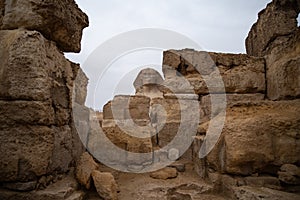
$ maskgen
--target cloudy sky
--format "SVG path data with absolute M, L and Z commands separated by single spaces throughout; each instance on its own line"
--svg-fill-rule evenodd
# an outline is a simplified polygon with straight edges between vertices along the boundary
M 84 71 L 90 79 L 88 89 L 88 96 L 86 105 L 101 111 L 103 105 L 116 94 L 133 93 L 134 91 L 131 85 L 136 75 L 140 69 L 150 66 L 160 71 L 161 59 L 162 51 L 163 47 L 157 48 L 146 48 L 136 51 L 131 51 L 121 55 L 117 55 L 114 59 L 109 58 L 111 62 L 103 62 L 101 51 L 94 53 L 97 48 L 108 51 L 130 45 L 132 41 L 126 42 L 126 37 L 121 40 L 117 40 L 119 36 L 129 31 L 137 30 L 147 28 L 168 30 L 182 35 L 198 44 L 203 50 L 219 52 L 241 53 L 245 53 L 245 48 L 244 41 L 252 25 L 257 19 L 258 12 L 263 9 L 270 0 L 204 0 L 114 0 L 102 1 L 96 0 L 76 0 L 80 8 L 89 16 L 90 26 L 84 30 L 82 42 L 82 50 L 80 54 L 65 54 L 70 60 L 80 63 Z M 168 48 L 190 47 L 188 44 L 185 46 L 181 44 L 181 46 L 168 46 Z M 106 44 L 110 41 L 110 48 L 104 48 L 102 44 Z M 152 34 L 143 34 L 151 41 Z M 121 41 L 120 44 L 112 41 Z M 168 37 L 163 35 L 161 38 Z

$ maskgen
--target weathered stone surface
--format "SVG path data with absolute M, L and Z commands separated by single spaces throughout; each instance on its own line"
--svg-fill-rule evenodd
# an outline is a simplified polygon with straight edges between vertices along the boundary
M 41 34 L 35 31 L 17 30 L 12 30 L 8 31 L 0 31 L 0 43 L 1 49 L 0 53 L 2 58 L 0 74 L 1 79 L 0 94 L 1 99 L 8 99 L 29 100 L 44 101 L 52 98 L 54 104 L 63 108 L 68 108 L 68 100 L 72 84 L 72 80 L 76 74 L 73 70 L 75 66 L 65 59 L 62 53 L 58 51 L 58 50 L 52 42 L 45 40 Z
M 34 126 L 24 125 L 22 126 L 17 126 L 10 128 L 3 128 L 0 133 L 1 141 L 4 143 L 1 146 L 1 154 L 3 155 L 0 161 L 1 170 L 0 175 L 0 180 L 4 182 L 7 181 L 23 181 L 36 180 L 36 177 L 39 176 L 56 171 L 66 172 L 72 159 L 72 146 L 69 141 L 72 141 L 72 135 L 69 127 L 59 127 Z
M 284 164 L 280 169 L 279 173 L 278 171 L 279 179 L 279 180 L 287 184 L 295 185 L 299 185 L 300 183 L 300 168 L 294 165 L 290 164 Z
M 161 91 L 165 94 L 174 94 L 172 93 L 179 94 L 195 94 L 196 92 L 194 90 L 196 82 L 195 84 L 193 84 L 193 80 L 198 81 L 201 85 L 196 89 L 200 90 L 204 90 L 206 89 L 204 84 L 203 82 L 202 84 L 203 80 L 198 80 L 190 78 L 191 79 L 187 80 L 183 77 L 172 76 L 174 77 L 166 79 L 163 83 L 163 87 L 161 87 Z M 204 87 L 200 89 L 197 89 L 201 87 Z
M 124 149 L 126 146 L 127 150 L 134 152 L 142 152 L 144 153 L 149 152 L 152 150 L 151 139 L 151 127 L 146 127 L 148 126 L 142 127 L 137 127 L 135 128 L 130 126 L 126 126 L 126 123 L 121 129 L 119 126 L 107 127 L 103 127 L 103 130 L 105 134 L 110 140 L 112 142 L 119 147 Z M 128 146 L 131 142 L 133 146 L 136 146 L 136 147 L 135 148 L 131 148 Z M 138 148 L 136 145 L 140 146 Z
M 120 96 L 115 96 L 113 100 L 106 104 L 103 109 L 103 118 L 106 119 L 122 120 L 127 119 L 139 120 L 140 119 L 145 120 L 149 119 L 149 112 L 150 100 L 148 97 L 144 96 L 132 96 L 118 95 Z
M 51 104 L 51 102 L 25 101 L 1 101 L 0 99 L 0 122 L 1 126 L 8 126 L 8 125 L 12 126 L 19 123 L 23 124 L 40 125 L 54 125 L 55 119 L 55 115 L 54 110 Z
M 155 123 L 161 124 L 157 126 L 161 129 L 165 123 L 178 123 L 190 121 L 193 119 L 197 118 L 198 114 L 198 112 L 194 112 L 193 113 L 194 109 L 199 109 L 199 104 L 198 100 L 185 99 L 175 98 L 155 98 L 151 100 L 151 114 L 150 112 L 151 120 L 152 124 Z
M 94 170 L 92 174 L 93 180 L 97 191 L 100 197 L 107 200 L 117 200 L 117 185 L 113 176 L 111 173 L 104 172 L 102 173 L 98 171 Z
M 66 199 L 70 198 L 70 200 L 72 196 L 77 193 L 78 194 L 78 191 L 75 190 L 77 190 L 79 185 L 78 184 L 74 178 L 69 176 L 70 177 L 65 177 L 65 178 L 61 180 L 56 183 L 49 186 L 44 190 L 38 191 L 35 195 L 36 197 L 42 199 L 42 198 L 47 199 L 47 198 L 51 199 Z M 82 192 L 79 192 L 81 195 L 82 196 Z
M 78 64 L 71 63 L 73 71 L 76 75 L 77 76 L 74 76 L 75 81 L 74 82 L 74 86 L 73 97 L 72 97 L 74 102 L 78 103 L 80 105 L 84 105 L 86 100 L 87 92 L 88 79 Z
M 163 147 L 171 142 L 178 133 L 179 132 L 179 128 L 180 124 L 178 123 L 166 123 L 160 131 L 159 130 L 157 134 L 158 140 L 158 145 L 162 147 Z
M 221 137 L 219 141 L 207 158 L 208 165 L 217 171 L 231 174 L 250 175 L 254 173 L 263 171 L 269 165 L 280 166 L 287 163 L 295 163 L 299 162 L 300 145 L 299 144 L 299 134 L 295 131 L 299 129 L 299 100 L 292 101 L 270 102 L 268 101 L 250 104 L 235 106 L 227 110 L 227 116 Z
M 267 95 L 269 99 L 274 100 L 291 99 L 300 97 L 300 51 L 300 30 L 294 32 L 294 34 L 289 37 L 287 37 L 287 41 L 282 42 L 277 44 L 277 46 L 273 47 L 270 52 L 266 57 L 267 69 Z
M 168 166 L 169 167 L 175 168 L 178 172 L 185 172 L 186 168 L 185 167 L 185 163 L 184 163 L 177 161 Z
M 156 135 L 158 135 L 154 139 L 155 143 L 162 147 L 168 145 L 171 141 L 176 142 L 178 147 L 178 143 L 177 139 L 173 141 L 176 136 L 186 139 L 188 141 L 181 141 L 183 147 L 185 143 L 192 139 L 190 135 L 196 135 L 197 128 L 199 121 L 199 112 L 195 112 L 195 110 L 199 110 L 199 104 L 198 100 L 169 98 L 168 99 L 162 98 L 153 98 L 151 101 L 151 108 L 150 112 L 151 124 L 154 129 Z M 181 151 L 184 149 L 180 149 L 181 156 L 184 152 Z
M 93 148 L 93 152 L 97 155 L 102 153 L 97 152 L 97 146 L 103 148 L 107 149 L 107 156 L 101 156 L 100 159 L 104 161 L 113 165 L 118 165 L 120 164 L 126 168 L 132 168 L 133 166 L 137 166 L 141 169 L 145 165 L 152 163 L 153 157 L 151 153 L 153 149 L 153 146 L 151 138 L 152 130 L 153 128 L 149 126 L 139 126 L 135 124 L 123 122 L 119 122 L 118 126 L 115 121 L 110 121 L 109 125 L 104 119 L 102 128 L 103 130 L 103 135 L 108 138 L 113 145 L 109 144 L 109 141 L 105 142 L 106 140 L 102 138 L 103 136 L 97 133 L 90 135 L 90 141 L 94 141 L 89 143 L 89 149 Z M 140 153 L 142 155 L 132 154 L 134 153 Z M 141 153 L 149 153 L 144 155 Z
M 35 189 L 36 189 L 37 182 L 36 181 L 33 181 L 29 182 L 25 182 L 9 183 L 4 183 L 3 186 L 5 188 L 16 191 L 31 191 Z
M 47 127 L 37 127 L 21 126 L 6 129 L 2 129 L 0 133 L 2 142 L 1 149 L 1 154 L 2 156 L 0 162 L 1 170 L 0 175 L 0 179 L 2 182 L 9 181 L 25 181 L 32 180 L 36 179 L 36 177 L 47 173 L 47 167 L 49 164 L 50 159 L 52 155 L 54 136 L 53 130 Z
M 252 27 L 246 40 L 246 49 L 248 54 L 254 56 L 263 56 L 267 54 L 272 47 L 273 43 L 276 43 L 278 39 L 281 40 L 282 36 L 286 36 L 293 33 L 297 28 L 297 21 L 296 19 L 299 13 L 300 9 L 300 5 L 299 1 L 295 0 L 284 0 L 286 1 L 275 0 L 269 4 L 264 10 L 260 12 L 258 16 L 258 20 Z
M 212 94 L 201 97 L 201 103 L 200 101 L 201 111 L 202 111 L 200 116 L 201 118 L 201 123 L 205 122 L 214 117 L 218 115 L 222 110 L 235 104 L 243 103 L 247 103 L 264 100 L 265 96 L 266 95 L 257 93 L 255 94 Z M 211 98 L 213 98 L 214 105 L 216 108 L 214 113 L 212 113 L 212 107 Z M 226 99 L 226 106 L 223 107 L 224 99 Z
M 290 173 L 291 175 L 300 177 L 300 167 L 295 166 L 297 165 L 289 164 L 285 164 L 283 165 L 282 165 L 280 169 L 281 171 Z
M 85 186 L 86 189 L 90 189 L 91 183 L 91 175 L 94 170 L 98 169 L 98 165 L 93 159 L 88 152 L 86 152 L 82 154 L 78 162 L 76 169 L 76 177 L 79 182 L 80 183 Z
M 69 170 L 71 162 L 76 160 L 75 151 L 76 153 L 77 149 L 74 150 L 75 145 L 73 144 L 76 143 L 78 139 L 77 139 L 75 134 L 67 124 L 66 126 L 56 127 L 50 127 L 53 129 L 54 133 L 54 141 L 49 141 L 53 143 L 54 147 L 52 151 L 52 156 L 50 159 L 48 169 L 48 174 L 53 173 L 51 172 L 57 171 L 61 173 L 66 172 Z
M 81 44 L 82 30 L 88 26 L 88 17 L 79 9 L 74 0 L 62 0 L 64 1 L 50 0 L 45 1 L 33 0 L 29 1 L 25 0 L 19 0 L 15 2 L 6 0 L 5 3 L 5 10 L 1 29 L 12 29 L 25 28 L 29 30 L 36 30 L 40 32 L 48 39 L 56 42 L 58 47 L 63 51 L 68 52 L 79 52 L 81 48 Z
M 232 198 L 240 200 L 256 199 L 277 200 L 286 200 L 299 199 L 300 196 L 296 194 L 284 192 L 267 188 L 261 187 L 257 187 L 244 186 L 240 187 L 237 187 L 233 188 L 233 193 Z
M 252 186 L 260 187 L 264 187 L 274 189 L 281 189 L 280 184 L 280 182 L 278 178 L 269 176 L 266 176 L 262 177 L 246 177 L 244 181 L 245 181 L 245 185 Z
M 74 80 L 79 70 L 78 66 L 65 59 L 63 55 L 52 42 L 48 41 L 37 31 L 17 30 L 4 30 L 0 31 L 0 54 L 2 59 L 0 65 L 0 97 L 1 115 L 0 119 L 1 123 L 0 140 L 4 142 L 1 151 L 3 156 L 0 160 L 1 166 L 1 181 L 15 181 L 28 182 L 46 174 L 51 174 L 55 172 L 67 172 L 72 163 L 82 151 L 82 145 L 72 124 L 71 119 L 71 111 L 72 95 L 74 84 Z
M 45 188 L 47 189 L 28 192 L 17 192 L 9 190 L 5 190 L 1 189 L 0 192 L 0 198 L 4 200 L 12 199 L 17 200 L 21 200 L 25 199 L 32 200 L 83 200 L 84 198 L 84 192 L 82 191 L 78 191 L 78 184 L 74 178 L 72 177 L 65 177 L 65 178 Z
M 163 180 L 175 178 L 178 176 L 178 173 L 176 169 L 171 167 L 168 167 L 164 168 L 155 172 L 152 172 L 150 175 L 151 178 L 158 179 L 163 179 Z
M 2 25 L 2 21 L 4 13 L 5 4 L 5 0 L 0 0 L 0 28 Z
M 167 57 L 163 61 L 163 70 L 166 79 L 165 83 L 166 87 L 172 87 L 169 85 L 175 85 L 174 88 L 183 88 L 179 91 L 174 91 L 180 93 L 187 93 L 183 90 L 190 92 L 190 87 L 191 85 L 196 94 L 220 93 L 225 91 L 228 93 L 264 93 L 266 88 L 265 81 L 265 61 L 261 58 L 256 58 L 243 54 L 232 54 L 210 53 L 185 49 L 186 50 L 168 51 L 164 53 Z M 224 83 L 224 88 L 219 80 L 222 78 Z M 182 80 L 180 82 L 176 79 Z

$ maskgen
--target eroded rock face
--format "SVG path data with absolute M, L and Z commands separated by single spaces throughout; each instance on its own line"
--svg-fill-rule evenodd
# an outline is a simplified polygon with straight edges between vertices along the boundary
M 4 13 L 5 3 L 4 5 L 5 1 L 6 0 L 0 0 L 0 28 L 2 25 L 2 21 Z
M 299 98 L 300 94 L 300 78 L 299 57 L 300 31 L 296 19 L 300 11 L 300 2 L 296 0 L 287 0 L 283 1 L 275 0 L 269 4 L 264 10 L 260 12 L 258 21 L 252 27 L 246 40 L 246 47 L 248 55 L 265 57 L 266 61 L 266 65 L 267 97 L 272 100 L 279 100 Z
M 82 154 L 78 162 L 78 164 L 76 168 L 76 177 L 79 182 L 80 183 L 85 186 L 86 189 L 90 189 L 91 185 L 91 180 L 92 176 L 91 175 L 93 171 L 98 169 L 98 165 L 93 159 L 88 152 L 86 152 Z
M 219 141 L 207 158 L 208 166 L 217 171 L 224 173 L 239 175 L 250 175 L 256 173 L 261 173 L 273 166 L 279 167 L 287 163 L 299 163 L 300 143 L 299 136 L 295 130 L 299 130 L 299 99 L 292 101 L 288 101 L 274 102 L 268 101 L 250 104 L 241 104 L 228 109 L 226 121 L 221 137 Z
M 0 162 L 0 182 L 9 182 L 20 181 L 25 182 L 37 180 L 38 177 L 56 172 L 63 173 L 69 170 L 70 165 L 81 153 L 83 149 L 78 137 L 72 126 L 71 119 L 71 110 L 72 94 L 74 85 L 73 82 L 80 70 L 78 66 L 65 59 L 63 55 L 57 48 L 54 43 L 47 40 L 37 31 L 17 30 L 6 30 L 0 31 L 0 52 L 2 61 L 0 65 L 0 87 L 1 125 L 0 138 L 3 143 L 0 150 L 2 155 Z M 88 79 L 84 76 L 84 80 Z
M 265 63 L 264 59 L 251 57 L 247 55 L 241 54 L 237 55 L 233 54 L 226 54 L 210 53 L 186 49 L 177 51 L 173 50 L 164 52 L 163 67 L 164 74 L 167 82 L 172 82 L 168 85 L 176 85 L 175 89 L 180 87 L 182 91 L 190 91 L 191 86 L 196 94 L 201 95 L 224 92 L 229 93 L 264 93 L 266 89 L 265 80 Z M 180 75 L 184 77 L 185 80 L 178 81 Z M 222 77 L 223 85 L 214 80 L 220 80 Z M 185 93 L 187 92 L 176 91 L 176 93 Z M 209 88 L 206 83 L 210 83 Z
M 179 175 L 178 174 L 176 168 L 167 167 L 158 171 L 154 172 L 151 173 L 150 176 L 151 177 L 155 179 L 163 179 L 163 180 L 175 178 Z
M 277 44 L 270 52 L 266 57 L 267 67 L 267 95 L 269 99 L 274 100 L 292 99 L 300 97 L 300 54 L 300 28 L 290 36 L 286 37 L 287 41 Z
M 49 0 L 45 1 L 33 0 L 29 1 L 25 0 L 12 1 L 8 0 L 4 1 L 2 0 L 0 4 L 0 16 L 3 12 L 3 19 L 0 18 L 0 26 L 2 23 L 1 29 L 8 30 L 22 28 L 30 30 L 36 30 L 43 34 L 48 39 L 56 42 L 59 49 L 65 52 L 79 52 L 81 48 L 81 44 L 82 30 L 88 26 L 88 16 L 80 10 L 74 0 Z M 3 11 L 3 3 L 5 3 L 5 10 Z
M 96 170 L 92 173 L 93 180 L 97 191 L 100 197 L 107 200 L 117 200 L 117 185 L 113 176 L 111 173 L 104 172 L 100 172 Z
M 300 183 L 300 167 L 295 166 L 297 165 L 289 164 L 285 164 L 281 166 L 280 171 L 278 171 L 279 179 L 281 181 L 287 184 L 294 185 L 299 185 Z
M 257 22 L 253 25 L 248 36 L 246 40 L 246 49 L 248 54 L 254 56 L 263 56 L 269 53 L 270 49 L 272 49 L 273 44 L 278 42 L 278 40 L 284 41 L 284 37 L 288 36 L 297 30 L 297 21 L 296 19 L 299 13 L 300 9 L 300 5 L 299 1 L 295 0 L 286 0 L 282 1 L 276 0 L 269 4 L 264 10 L 259 13 L 259 18 Z

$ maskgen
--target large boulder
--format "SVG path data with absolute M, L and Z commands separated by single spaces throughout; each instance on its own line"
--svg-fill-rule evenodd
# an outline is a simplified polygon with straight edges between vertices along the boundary
M 92 176 L 91 175 L 93 171 L 98 169 L 98 164 L 96 163 L 88 152 L 86 152 L 82 154 L 78 162 L 76 169 L 76 177 L 79 182 L 80 183 L 85 186 L 86 189 L 90 189 L 91 185 Z
M 178 173 L 176 169 L 177 168 L 167 167 L 165 168 L 164 168 L 160 170 L 153 172 L 150 174 L 150 177 L 156 179 L 163 179 L 163 180 L 175 178 L 178 176 Z
M 36 0 L 20 0 L 14 1 L 6 0 L 2 23 L 1 29 L 8 30 L 22 28 L 30 30 L 36 30 L 40 32 L 48 39 L 56 42 L 60 50 L 67 52 L 80 52 L 81 46 L 82 30 L 88 26 L 88 16 L 80 10 L 74 0 L 48 0 L 44 1 Z M 0 17 L 3 12 L 3 0 L 0 3 Z M 0 18 L 0 26 L 1 24 L 1 16 Z
M 277 0 L 272 1 L 274 2 L 269 3 L 267 7 L 259 13 L 258 17 L 258 21 L 253 25 L 246 40 L 246 49 L 248 54 L 254 56 L 263 56 L 268 54 L 274 43 L 281 43 L 276 40 L 282 41 L 286 40 L 284 38 L 297 30 L 297 21 L 296 19 L 299 13 L 300 9 L 300 2 L 297 0 L 283 0 L 285 1 Z
M 300 119 L 299 113 L 300 103 L 299 99 L 292 101 L 285 101 L 275 102 L 265 101 L 253 103 L 238 104 L 227 109 L 227 118 L 219 141 L 207 157 L 207 161 L 208 167 L 219 172 L 237 175 L 250 175 L 256 173 L 261 173 L 265 172 L 272 173 L 272 168 L 279 168 L 281 165 L 289 163 L 299 163 L 300 143 L 298 131 Z
M 82 150 L 82 145 L 71 122 L 72 114 L 72 101 L 74 84 L 74 80 L 80 71 L 78 66 L 64 58 L 63 54 L 58 50 L 54 43 L 47 40 L 37 31 L 17 30 L 4 30 L 0 31 L 0 54 L 1 58 L 0 69 L 0 110 L 1 115 L 0 120 L 0 139 L 3 145 L 1 145 L 0 174 L 0 182 L 15 182 L 20 181 L 24 182 L 33 181 L 44 175 L 50 175 L 53 173 L 64 173 L 68 171 L 77 157 L 81 156 Z M 76 101 L 76 94 L 73 99 Z M 83 80 L 87 80 L 84 75 Z
M 0 150 L 2 156 L 0 160 L 0 182 L 8 182 L 20 181 L 25 182 L 35 180 L 39 177 L 46 174 L 50 174 L 56 171 L 60 173 L 68 171 L 69 165 L 73 159 L 72 152 L 72 135 L 71 130 L 68 126 L 62 127 L 57 127 L 37 126 L 22 125 L 9 128 L 1 128 L 0 135 L 2 144 Z
M 116 200 L 118 199 L 117 194 L 117 185 L 114 178 L 112 174 L 107 172 L 100 172 L 96 170 L 92 172 L 92 177 L 97 191 L 100 197 L 101 197 L 106 200 Z
M 270 50 L 270 54 L 266 55 L 267 73 L 267 95 L 269 99 L 274 100 L 278 100 L 298 98 L 300 97 L 300 44 L 300 28 L 298 31 L 286 38 L 286 42 L 279 43 Z

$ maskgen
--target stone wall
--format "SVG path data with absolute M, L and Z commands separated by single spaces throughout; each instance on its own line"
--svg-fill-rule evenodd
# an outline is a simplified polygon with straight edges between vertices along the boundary
M 299 128 L 300 119 L 299 110 L 300 75 L 299 66 L 299 28 L 296 24 L 296 18 L 299 12 L 298 1 L 274 1 L 267 6 L 265 10 L 260 13 L 258 21 L 252 28 L 246 41 L 248 54 L 235 54 L 211 53 L 189 49 L 165 51 L 163 57 L 163 71 L 164 79 L 156 77 L 158 73 L 147 69 L 141 72 L 135 82 L 136 94 L 150 98 L 150 106 L 146 103 L 146 108 L 140 107 L 137 111 L 146 115 L 149 111 L 150 119 L 150 127 L 154 128 L 157 137 L 152 137 L 153 150 L 165 147 L 174 139 L 177 134 L 184 134 L 192 129 L 187 129 L 182 133 L 178 132 L 179 126 L 200 116 L 199 125 L 193 137 L 189 136 L 194 139 L 192 148 L 181 157 L 194 160 L 196 173 L 214 183 L 217 190 L 227 190 L 235 198 L 249 186 L 265 187 L 279 190 L 296 191 L 299 184 L 299 175 L 295 171 L 299 170 L 300 164 L 299 155 L 300 151 Z M 223 103 L 224 93 L 226 97 L 226 114 L 225 123 L 218 141 L 210 153 L 204 159 L 199 159 L 199 151 L 203 144 L 207 145 L 208 128 L 213 121 L 217 122 L 221 120 L 220 109 L 211 110 L 212 100 L 217 108 Z M 104 124 L 105 116 L 111 116 L 107 110 L 109 103 L 104 108 Z M 196 103 L 200 106 L 189 112 L 188 108 Z M 125 114 L 122 107 L 116 112 Z M 182 116 L 187 110 L 189 114 L 187 118 Z M 222 80 L 222 84 L 218 83 L 218 78 Z M 184 99 L 184 104 L 178 103 Z
M 261 60 L 262 70 L 254 70 L 257 73 L 247 72 L 251 77 L 242 75 L 248 81 L 253 79 L 252 86 L 257 86 L 264 82 L 264 90 L 251 89 L 233 93 L 227 86 L 227 77 L 221 73 L 224 81 L 227 99 L 226 120 L 220 139 L 208 156 L 203 159 L 198 159 L 198 153 L 204 142 L 204 138 L 209 124 L 208 120 L 219 120 L 218 113 L 211 113 L 209 96 L 201 96 L 201 106 L 204 118 L 199 128 L 199 136 L 195 137 L 194 146 L 194 155 L 195 169 L 202 177 L 206 177 L 215 184 L 217 188 L 227 192 L 234 198 L 240 198 L 238 193 L 247 191 L 244 187 L 256 186 L 296 192 L 299 185 L 299 178 L 292 169 L 299 170 L 300 162 L 298 154 L 300 153 L 299 126 L 300 117 L 299 112 L 300 73 L 299 69 L 299 28 L 296 23 L 296 18 L 299 13 L 299 1 L 274 1 L 267 6 L 265 10 L 260 12 L 258 21 L 253 26 L 246 41 L 247 47 L 246 63 L 254 63 L 250 60 Z M 233 61 L 231 65 L 235 71 L 235 76 L 239 74 L 239 69 L 244 71 L 243 67 L 236 66 Z M 216 65 L 220 67 L 216 54 L 210 54 Z M 261 65 L 257 61 L 254 68 L 247 66 L 247 70 L 256 68 Z M 238 80 L 239 86 L 251 88 Z M 240 55 L 234 55 L 235 59 L 239 60 Z M 209 113 L 211 117 L 205 117 Z
M 232 198 L 240 199 L 255 195 L 251 187 L 260 186 L 259 194 L 267 192 L 267 188 L 295 192 L 299 192 L 300 176 L 300 139 L 299 135 L 300 111 L 299 28 L 296 23 L 300 2 L 295 0 L 273 1 L 259 15 L 259 19 L 253 26 L 246 40 L 247 54 L 228 54 L 197 51 L 189 49 L 165 51 L 163 57 L 163 79 L 156 70 L 148 69 L 141 71 L 134 83 L 137 94 L 117 96 L 105 105 L 102 114 L 94 112 L 84 106 L 88 79 L 78 65 L 71 62 L 65 58 L 62 52 L 79 52 L 82 29 L 88 25 L 88 18 L 78 7 L 73 0 L 19 1 L 0 0 L 0 139 L 2 143 L 0 149 L 0 199 L 67 199 L 72 192 L 78 189 L 77 183 L 71 180 L 62 181 L 54 195 L 51 186 L 47 193 L 41 191 L 26 193 L 16 193 L 11 190 L 30 191 L 43 188 L 67 173 L 71 173 L 77 159 L 84 150 L 84 145 L 96 158 L 104 154 L 96 149 L 100 145 L 108 145 L 98 137 L 100 129 L 114 145 L 125 151 L 119 155 L 107 146 L 112 166 L 122 160 L 129 171 L 138 171 L 155 162 L 187 159 L 193 162 L 195 171 L 202 177 L 207 179 L 215 185 L 215 189 L 229 192 Z M 211 152 L 204 158 L 199 158 L 199 149 L 208 145 L 206 141 L 210 124 L 220 121 L 222 112 L 219 108 L 224 102 L 224 93 L 226 97 L 226 118 L 220 137 Z M 181 146 L 168 146 L 178 135 L 182 136 L 182 144 L 191 141 L 193 145 L 185 152 Z M 91 167 L 82 160 L 82 166 L 76 171 L 90 181 Z M 127 152 L 138 153 L 151 153 L 162 149 L 159 154 L 150 154 L 140 160 L 132 158 Z M 212 111 L 212 103 L 218 108 Z M 76 112 L 75 122 L 72 111 Z M 90 163 L 95 162 L 89 157 Z
M 297 27 L 297 21 L 296 19 L 300 10 L 300 2 L 295 0 L 287 0 L 283 1 L 275 0 L 267 6 L 264 10 L 260 12 L 258 20 L 252 27 L 246 40 L 246 48 L 249 55 L 265 57 L 267 65 L 267 85 L 268 89 L 267 94 L 268 98 L 272 100 L 278 100 L 298 98 L 300 96 L 299 59 L 299 27 Z
M 34 190 L 39 186 L 41 181 L 47 178 L 48 184 L 59 175 L 67 173 L 84 150 L 73 123 L 72 114 L 72 99 L 79 104 L 83 105 L 85 100 L 87 79 L 77 64 L 73 63 L 65 58 L 62 51 L 80 52 L 80 44 L 82 29 L 88 25 L 87 16 L 81 11 L 73 0 L 59 1 L 7 1 L 0 1 L 0 55 L 1 59 L 0 68 L 0 132 L 1 147 L 0 151 L 1 155 L 0 162 L 0 181 L 2 186 L 9 189 L 25 191 Z M 75 79 L 79 73 L 83 84 L 76 86 L 76 95 L 73 91 Z
M 296 0 L 274 0 L 266 6 L 267 7 L 258 14 L 258 20 L 252 27 L 246 40 L 246 50 L 249 55 L 262 57 L 269 53 L 275 46 L 285 43 L 286 40 L 291 34 L 292 36 L 297 29 L 297 19 L 300 9 L 300 2 Z

